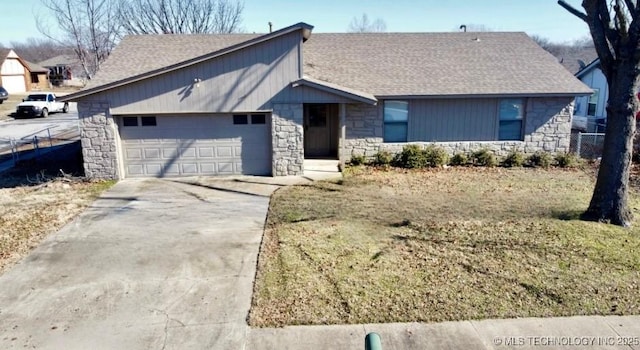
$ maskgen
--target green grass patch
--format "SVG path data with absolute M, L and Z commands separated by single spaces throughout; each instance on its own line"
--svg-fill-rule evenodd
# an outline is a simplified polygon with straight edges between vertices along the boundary
M 393 170 L 378 171 L 362 168 L 338 182 L 325 182 L 286 188 L 276 192 L 272 198 L 267 227 L 259 260 L 250 323 L 254 326 L 276 326 L 302 324 L 326 324 L 464 320 L 468 319 L 581 315 L 640 314 L 640 228 L 625 229 L 608 225 L 576 220 L 587 205 L 593 188 L 592 175 L 579 170 L 457 168 L 421 171 Z M 637 217 L 640 202 L 634 193 L 631 205 Z

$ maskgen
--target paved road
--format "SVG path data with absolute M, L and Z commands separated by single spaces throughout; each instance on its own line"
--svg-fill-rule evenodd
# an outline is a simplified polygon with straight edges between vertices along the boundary
M 56 135 L 78 130 L 78 115 L 75 103 L 70 103 L 70 113 L 55 113 L 46 118 L 16 119 L 7 120 L 0 122 L 0 150 L 10 147 L 10 140 L 29 142 L 36 136 L 41 139 L 49 137 L 49 131 L 52 137 L 56 137 Z
M 278 187 L 249 183 L 242 187 L 236 180 L 231 188 L 226 189 L 223 181 L 213 185 L 183 183 L 167 180 L 122 180 L 108 191 L 77 219 L 49 237 L 24 260 L 0 276 L 0 349 L 20 348 L 55 349 L 243 349 L 247 330 L 246 319 L 250 305 L 258 251 L 271 191 Z

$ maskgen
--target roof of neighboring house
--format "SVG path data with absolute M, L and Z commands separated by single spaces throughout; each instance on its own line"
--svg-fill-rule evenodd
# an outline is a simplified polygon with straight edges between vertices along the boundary
M 562 65 L 573 74 L 577 74 L 581 70 L 588 64 L 597 58 L 597 53 L 594 48 L 590 47 L 585 47 L 581 48 L 573 48 L 562 52 L 555 55 Z
M 303 44 L 305 84 L 311 85 L 323 82 L 330 88 L 352 92 L 366 99 L 371 95 L 380 96 L 561 95 L 591 94 L 591 90 L 560 65 L 554 57 L 542 49 L 524 33 L 500 33 L 496 32 L 468 33 L 355 33 L 315 34 Z M 311 26 L 300 23 L 269 34 L 185 35 L 142 35 L 125 37 L 86 88 L 71 97 L 80 97 L 181 68 L 246 47 L 293 30 L 306 29 L 310 35 Z
M 37 64 L 43 67 L 50 67 L 70 65 L 78 64 L 78 58 L 72 55 L 60 55 L 56 56 L 40 62 Z
M 0 62 L 3 62 L 11 52 L 12 50 L 13 49 L 4 48 L 0 48 Z
M 585 66 L 574 75 L 578 78 L 580 78 L 591 71 L 596 68 L 600 68 L 600 59 L 596 58 Z
M 39 65 L 25 60 L 24 62 L 26 63 L 28 67 L 27 67 L 30 72 L 37 73 L 48 73 L 49 71 L 48 69 L 43 67 Z

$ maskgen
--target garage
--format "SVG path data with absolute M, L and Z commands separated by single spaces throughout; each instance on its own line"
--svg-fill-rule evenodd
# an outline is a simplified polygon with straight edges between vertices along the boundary
M 26 92 L 26 84 L 24 75 L 3 75 L 2 78 L 2 85 L 10 94 L 17 93 L 22 93 Z
M 161 116 L 119 116 L 118 120 L 122 149 L 125 177 L 164 177 L 210 175 L 271 175 L 271 150 L 270 115 L 263 113 L 241 114 L 189 115 Z

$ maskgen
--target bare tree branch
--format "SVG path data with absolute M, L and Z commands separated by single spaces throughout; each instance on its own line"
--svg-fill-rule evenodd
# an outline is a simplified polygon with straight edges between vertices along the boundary
M 347 31 L 355 33 L 374 32 L 386 32 L 386 23 L 380 18 L 378 18 L 372 22 L 369 19 L 366 13 L 363 13 L 360 18 L 354 17 L 350 23 Z
M 587 15 L 581 12 L 570 5 L 564 0 L 558 0 L 558 4 L 572 14 L 586 22 L 587 20 Z
M 231 33 L 239 31 L 242 20 L 242 13 L 245 7 L 241 2 L 234 0 L 120 0 L 118 12 L 121 24 L 126 34 L 159 34 L 208 33 Z

